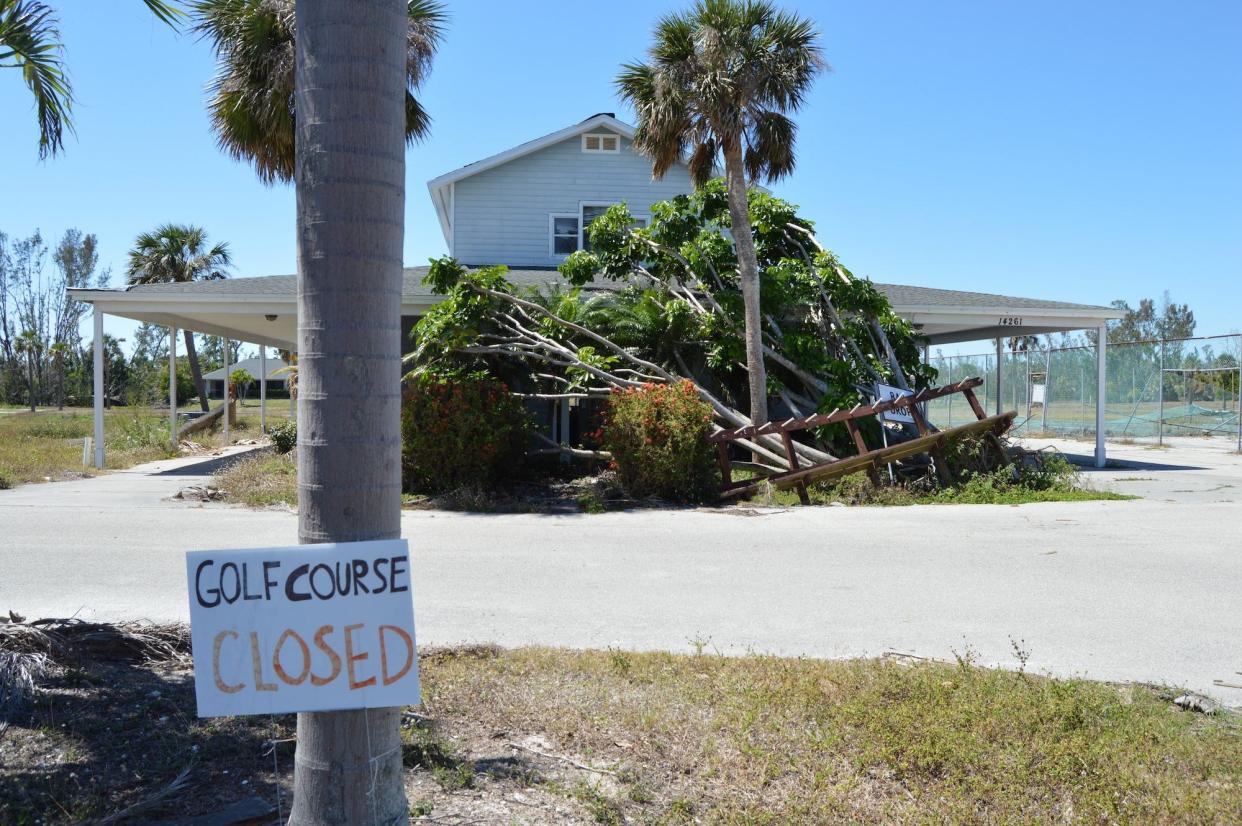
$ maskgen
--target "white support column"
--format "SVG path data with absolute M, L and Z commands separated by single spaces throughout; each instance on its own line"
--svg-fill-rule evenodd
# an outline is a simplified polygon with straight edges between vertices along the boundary
M 174 448 L 178 446 L 177 409 L 176 355 L 176 341 L 177 329 L 170 325 L 169 330 L 169 394 L 170 416 L 170 439 Z
M 230 443 L 229 401 L 230 395 L 230 355 L 229 350 L 230 344 L 229 340 L 223 339 L 223 358 L 224 362 L 223 367 L 224 376 L 223 387 L 223 397 L 224 411 L 222 415 L 224 424 L 223 425 L 224 446 L 228 447 Z
M 261 432 L 266 434 L 267 430 L 266 425 L 266 398 L 267 382 L 266 345 L 260 345 L 260 370 L 261 374 L 260 379 L 260 422 Z
M 1001 415 L 1003 411 L 1002 386 L 1003 358 L 1003 339 L 998 337 L 995 342 L 995 415 Z
M 94 426 L 94 466 L 100 469 L 104 468 L 105 458 L 104 416 L 103 418 L 104 390 L 103 325 L 103 313 L 97 305 L 93 307 L 93 404 Z
M 1104 468 L 1106 464 L 1105 431 L 1105 417 L 1107 358 L 1107 325 L 1100 325 L 1097 330 L 1097 385 L 1095 462 L 1097 468 Z

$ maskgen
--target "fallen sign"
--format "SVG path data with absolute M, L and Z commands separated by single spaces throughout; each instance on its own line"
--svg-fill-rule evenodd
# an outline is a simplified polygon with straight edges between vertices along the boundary
M 388 707 L 420 703 L 420 692 L 408 547 L 404 539 L 237 550 L 193 551 L 186 554 L 197 708 L 200 717 Z
M 875 383 L 875 398 L 877 402 L 892 402 L 902 397 L 912 395 L 914 391 L 906 390 L 881 383 Z M 883 420 L 903 424 L 916 424 L 915 420 L 909 411 L 902 408 L 892 407 L 883 411 L 878 414 Z

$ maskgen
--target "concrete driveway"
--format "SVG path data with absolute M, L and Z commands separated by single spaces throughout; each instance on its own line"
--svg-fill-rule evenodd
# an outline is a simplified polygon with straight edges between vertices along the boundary
M 698 640 L 710 650 L 835 657 L 901 652 L 945 659 L 972 650 L 983 664 L 1017 665 L 1014 646 L 1030 652 L 1029 668 L 1061 675 L 1162 682 L 1192 688 L 1242 707 L 1242 691 L 1213 683 L 1242 684 L 1242 457 L 1190 447 L 1159 451 L 1133 446 L 1114 449 L 1123 466 L 1090 474 L 1094 484 L 1147 495 L 1140 501 L 998 506 L 699 511 L 638 511 L 597 515 L 483 515 L 412 511 L 403 516 L 403 534 L 411 541 L 420 642 L 442 644 L 469 641 L 686 651 Z M 0 607 L 33 616 L 186 618 L 183 552 L 190 549 L 295 543 L 296 516 L 285 512 L 171 502 L 161 498 L 202 477 L 194 461 L 176 460 L 95 479 L 31 486 L 0 492 Z

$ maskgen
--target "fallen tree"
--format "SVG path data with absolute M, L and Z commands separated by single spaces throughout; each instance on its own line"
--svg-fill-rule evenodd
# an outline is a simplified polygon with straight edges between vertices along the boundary
M 690 380 L 715 412 L 719 425 L 736 428 L 749 425 L 741 300 L 723 183 L 716 181 L 696 193 L 653 205 L 650 224 L 640 227 L 624 205 L 615 206 L 589 225 L 589 251 L 576 252 L 559 268 L 566 285 L 532 289 L 513 284 L 505 267 L 469 269 L 449 257 L 434 261 L 426 282 L 447 300 L 431 310 L 415 327 L 415 350 L 406 358 L 411 371 L 461 375 L 481 372 L 503 378 L 526 395 L 549 399 L 600 397 L 617 388 Z M 798 216 L 793 205 L 756 190 L 749 197 L 761 274 L 764 349 L 774 410 L 791 417 L 855 406 L 871 399 L 876 382 L 916 390 L 927 386 L 935 372 L 920 362 L 919 338 L 870 281 L 853 276 L 816 238 L 811 222 Z M 824 462 L 848 443 L 845 433 L 828 426 L 794 447 L 800 456 Z M 780 438 L 766 436 L 738 443 L 779 467 L 788 465 Z

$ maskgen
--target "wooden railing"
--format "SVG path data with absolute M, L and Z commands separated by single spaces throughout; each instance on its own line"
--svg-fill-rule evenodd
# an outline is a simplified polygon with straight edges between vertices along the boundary
M 976 377 L 885 401 L 803 417 L 718 431 L 708 438 L 716 444 L 726 497 L 738 497 L 753 492 L 766 482 L 778 488 L 797 487 L 803 504 L 810 502 L 806 487 L 808 482 L 833 479 L 857 472 L 868 472 L 874 482 L 879 482 L 878 472 L 884 465 L 919 454 L 928 454 L 940 481 L 946 485 L 953 481 L 942 448 L 950 440 L 979 434 L 990 440 L 998 451 L 1001 462 L 1007 462 L 1007 455 L 998 437 L 1011 426 L 1016 413 L 1012 411 L 988 417 L 973 390 L 983 384 L 983 379 Z M 737 483 L 732 481 L 731 442 L 765 435 L 780 435 L 784 445 L 790 469 L 761 479 Z M 857 455 L 802 467 L 795 451 L 792 433 L 829 424 L 844 424 L 857 451 Z M 857 423 L 860 419 L 902 409 L 909 413 L 919 434 L 917 438 L 876 449 L 868 449 Z M 921 403 L 961 392 L 977 417 L 977 422 L 941 431 L 933 430 L 920 408 Z

